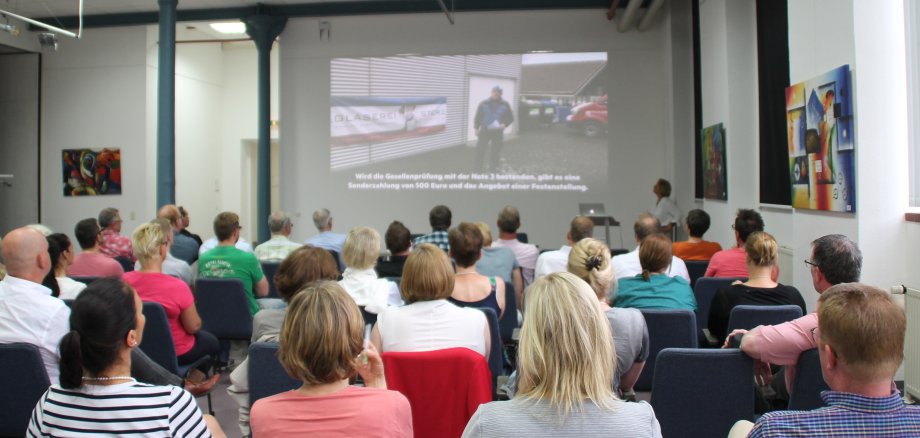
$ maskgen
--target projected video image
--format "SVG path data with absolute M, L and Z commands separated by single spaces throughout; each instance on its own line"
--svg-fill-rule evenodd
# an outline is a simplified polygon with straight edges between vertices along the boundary
M 567 191 L 584 192 L 607 183 L 607 53 L 543 53 L 525 54 L 359 58 L 331 59 L 330 162 L 334 183 L 341 182 L 354 190 L 468 190 Z

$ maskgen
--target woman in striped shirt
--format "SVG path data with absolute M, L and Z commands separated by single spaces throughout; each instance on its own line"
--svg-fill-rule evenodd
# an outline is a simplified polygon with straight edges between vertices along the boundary
M 60 384 L 53 385 L 40 399 L 33 412 L 27 436 L 141 436 L 172 437 L 223 437 L 224 433 L 214 418 L 202 415 L 193 397 L 181 388 L 170 386 L 156 386 L 139 383 L 130 377 L 131 351 L 140 344 L 145 322 L 140 298 L 130 286 L 118 278 L 108 278 L 95 281 L 83 291 L 73 303 L 70 319 L 71 331 L 61 339 Z

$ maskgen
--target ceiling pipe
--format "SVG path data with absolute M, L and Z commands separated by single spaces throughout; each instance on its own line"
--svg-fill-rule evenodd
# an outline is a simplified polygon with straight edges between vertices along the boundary
M 652 23 L 658 12 L 663 5 L 665 0 L 653 0 L 651 4 L 647 7 L 646 12 L 644 16 L 639 23 L 637 27 L 640 32 L 644 32 L 650 28 Z
M 617 30 L 622 33 L 627 32 L 632 27 L 635 20 L 642 1 L 643 0 L 631 0 L 627 5 L 617 26 Z

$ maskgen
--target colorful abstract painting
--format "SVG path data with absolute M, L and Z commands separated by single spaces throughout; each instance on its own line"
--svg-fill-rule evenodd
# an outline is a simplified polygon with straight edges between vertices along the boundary
M 727 200 L 727 185 L 725 143 L 725 131 L 722 124 L 720 123 L 704 128 L 701 133 L 703 177 L 704 193 L 704 198 L 718 200 Z
M 113 195 L 121 194 L 122 186 L 120 155 L 120 149 L 114 148 L 105 148 L 100 150 L 84 149 L 70 149 L 62 151 L 63 192 L 65 197 L 78 196 Z
M 792 207 L 797 208 L 843 212 L 855 212 L 855 149 L 853 109 L 849 65 L 844 65 L 829 72 L 804 82 L 791 85 L 786 90 L 787 139 L 792 190 Z

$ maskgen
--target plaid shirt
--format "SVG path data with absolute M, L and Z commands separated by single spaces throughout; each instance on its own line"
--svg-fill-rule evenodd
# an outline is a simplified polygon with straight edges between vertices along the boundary
M 425 235 L 419 237 L 414 240 L 413 245 L 418 245 L 424 243 L 430 243 L 436 245 L 445 251 L 449 251 L 449 247 L 448 232 L 445 230 L 441 230 L 437 231 L 432 231 L 432 233 Z
M 765 414 L 757 422 L 747 438 L 772 437 L 816 437 L 820 436 L 849 437 L 920 437 L 920 406 L 906 406 L 896 390 L 890 396 L 879 398 L 862 396 L 857 394 L 833 391 L 822 391 L 821 396 L 828 407 L 810 411 L 778 411 Z
M 99 248 L 100 253 L 111 258 L 122 256 L 127 257 L 132 263 L 137 260 L 133 252 L 132 244 L 130 239 L 115 232 L 109 229 L 106 229 L 102 231 L 103 240 Z
M 291 241 L 285 236 L 280 234 L 276 234 L 268 241 L 257 246 L 254 251 L 257 258 L 261 261 L 281 261 L 286 258 L 288 254 L 301 247 L 302 245 Z

